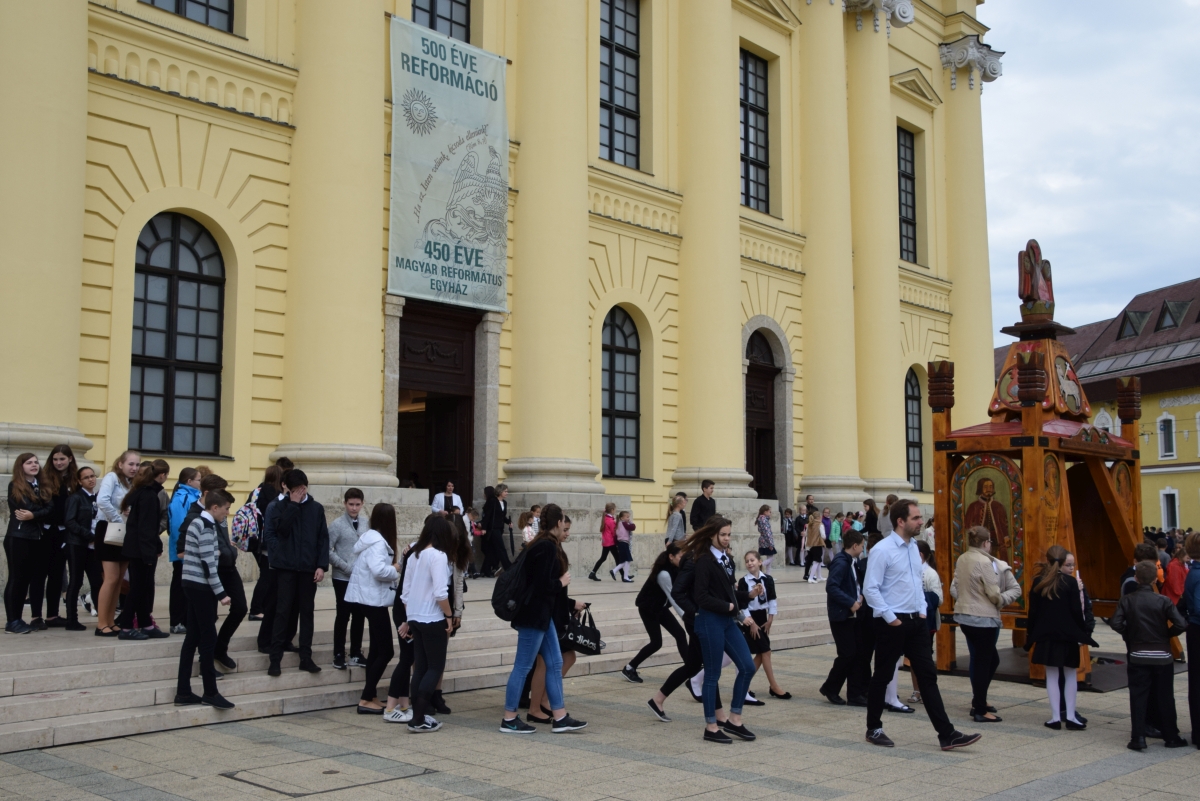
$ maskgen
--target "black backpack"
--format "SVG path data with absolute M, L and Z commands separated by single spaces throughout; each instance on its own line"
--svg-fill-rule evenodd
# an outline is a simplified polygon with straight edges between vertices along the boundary
M 499 619 L 510 622 L 514 620 L 521 610 L 529 602 L 530 588 L 525 573 L 525 556 L 530 550 L 526 548 L 518 556 L 515 562 L 496 579 L 491 601 L 494 612 Z

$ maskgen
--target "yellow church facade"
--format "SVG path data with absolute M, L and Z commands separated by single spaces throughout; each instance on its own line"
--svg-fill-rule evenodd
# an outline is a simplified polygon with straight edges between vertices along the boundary
M 471 504 L 502 480 L 517 508 L 554 499 L 588 521 L 609 498 L 659 532 L 671 492 L 698 494 L 702 479 L 716 480 L 718 504 L 745 530 L 761 502 L 781 509 L 810 492 L 825 506 L 856 508 L 864 497 L 913 491 L 928 503 L 932 464 L 924 364 L 952 358 L 957 371 L 956 423 L 983 422 L 992 388 L 990 298 L 980 92 L 1001 70 L 972 0 L 276 0 L 16 0 L 0 5 L 0 57 L 11 79 L 0 86 L 0 313 L 10 337 L 0 389 L 0 473 L 17 454 L 67 442 L 94 464 L 108 464 L 128 447 L 181 466 L 205 463 L 244 492 L 278 456 L 290 456 L 332 500 L 348 484 L 416 508 L 450 479 Z M 409 19 L 506 59 L 509 188 L 507 310 L 485 312 L 386 293 L 393 109 L 387 49 L 391 16 Z

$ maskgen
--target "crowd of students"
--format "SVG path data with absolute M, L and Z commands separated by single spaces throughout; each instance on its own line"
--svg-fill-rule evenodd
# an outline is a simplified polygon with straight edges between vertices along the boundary
M 320 672 L 312 656 L 314 593 L 330 567 L 336 601 L 333 668 L 362 667 L 366 678 L 357 711 L 422 732 L 438 731 L 448 710 L 441 689 L 449 641 L 462 625 L 467 578 L 514 569 L 502 536 L 510 522 L 506 486 L 486 487 L 483 520 L 447 486 L 434 499 L 417 540 L 401 545 L 394 507 L 376 503 L 366 518 L 362 490 L 346 490 L 343 513 L 327 526 L 325 508 L 308 494 L 308 479 L 285 458 L 275 463 L 235 516 L 227 482 L 204 467 L 182 469 L 171 494 L 163 489 L 171 467 L 126 450 L 100 480 L 91 467 L 78 467 L 69 445 L 54 447 L 45 466 L 33 452 L 17 456 L 8 490 L 6 633 L 23 634 L 54 627 L 80 633 L 79 608 L 96 615 L 95 635 L 136 641 L 182 634 L 176 704 L 233 708 L 217 689 L 220 676 L 238 667 L 229 654 L 230 640 L 245 618 L 259 622 L 258 649 L 269 656 L 268 676 L 280 676 L 284 652 L 298 651 L 300 671 Z M 818 692 L 834 705 L 866 708 L 868 743 L 893 747 L 883 728 L 882 712 L 912 713 L 898 695 L 899 668 L 907 661 L 914 689 L 908 703 L 923 703 L 944 751 L 969 746 L 981 737 L 956 730 L 940 696 L 932 647 L 944 591 L 932 563 L 933 534 L 914 501 L 889 496 L 882 511 L 869 499 L 860 513 L 832 515 L 808 497 L 799 516 L 785 508 L 780 523 L 787 565 L 804 566 L 807 581 L 826 581 L 828 618 L 838 654 Z M 670 634 L 683 662 L 646 703 L 658 720 L 669 722 L 665 701 L 684 683 L 704 708 L 706 742 L 756 739 L 741 717 L 745 706 L 762 704 L 748 688 L 761 667 L 773 698 L 792 698 L 776 681 L 770 658 L 770 630 L 778 612 L 772 566 L 777 550 L 769 505 L 756 515 L 757 548 L 741 555 L 745 573 L 737 579 L 729 520 L 716 514 L 713 482 L 705 480 L 688 516 L 683 492 L 670 502 L 663 547 L 634 601 L 650 641 L 620 672 L 630 682 L 644 683 L 637 668 L 663 646 L 662 630 Z M 1148 530 L 1121 582 L 1121 599 L 1109 624 L 1126 639 L 1131 712 L 1131 749 L 1143 750 L 1149 737 L 1182 747 L 1172 689 L 1175 661 L 1184 655 L 1178 637 L 1186 632 L 1193 744 L 1200 730 L 1200 565 L 1200 534 Z M 521 513 L 522 550 L 516 558 L 521 603 L 510 621 L 518 636 L 500 731 L 530 734 L 542 723 L 555 732 L 577 731 L 588 725 L 567 714 L 562 683 L 576 656 L 563 633 L 587 604 L 569 596 L 570 562 L 563 547 L 572 523 L 556 504 Z M 1045 669 L 1050 729 L 1084 730 L 1088 723 L 1075 706 L 1080 645 L 1096 645 L 1091 600 L 1075 569 L 1075 556 L 1057 544 L 1049 548 L 1028 596 L 1025 644 L 1031 663 Z M 1011 566 L 993 556 L 991 532 L 978 526 L 965 532 L 967 550 L 958 557 L 949 589 L 970 656 L 971 716 L 976 724 L 1002 721 L 987 695 L 997 669 L 1001 611 L 1022 597 Z M 609 503 L 602 520 L 602 553 L 589 578 L 613 555 L 612 579 L 633 582 L 632 516 Z M 154 619 L 155 573 L 165 534 L 172 573 L 167 631 Z M 250 552 L 261 567 L 250 602 L 236 566 L 239 549 Z M 717 685 L 726 664 L 737 669 L 728 711 L 722 705 Z M 400 655 L 383 702 L 377 689 L 394 655 L 397 634 Z M 191 671 L 198 652 L 203 693 L 192 692 Z M 474 570 L 473 541 L 482 550 L 482 570 Z M 218 631 L 218 606 L 229 607 Z

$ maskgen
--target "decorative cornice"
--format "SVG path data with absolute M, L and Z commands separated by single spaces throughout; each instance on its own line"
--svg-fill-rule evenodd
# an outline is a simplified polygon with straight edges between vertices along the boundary
M 626 178 L 593 166 L 589 168 L 588 185 L 588 206 L 591 213 L 600 216 L 674 236 L 679 236 L 679 216 L 682 198 L 677 194 Z
M 843 0 L 843 10 L 848 13 L 856 13 L 856 30 L 862 31 L 862 14 L 866 11 L 872 12 L 874 20 L 874 32 L 879 32 L 881 28 L 880 21 L 881 15 L 885 18 L 889 37 L 892 27 L 903 27 L 915 21 L 915 12 L 913 0 Z
M 995 50 L 988 45 L 981 42 L 978 35 L 967 35 L 953 42 L 939 45 L 939 54 L 943 68 L 951 70 L 951 90 L 956 89 L 957 79 L 957 70 L 965 68 L 969 71 L 969 89 L 975 89 L 975 72 L 979 71 L 982 81 L 991 82 L 1002 75 L 1001 58 L 1005 52 Z
M 900 297 L 903 304 L 914 306 L 948 315 L 951 315 L 950 295 L 953 285 L 948 281 L 901 267 L 899 271 Z
M 943 102 L 932 85 L 919 68 L 915 68 L 891 77 L 891 84 L 894 90 L 927 110 L 932 111 Z
M 740 254 L 743 259 L 780 268 L 791 272 L 802 273 L 801 256 L 806 240 L 803 235 L 770 226 L 741 216 L 739 234 Z

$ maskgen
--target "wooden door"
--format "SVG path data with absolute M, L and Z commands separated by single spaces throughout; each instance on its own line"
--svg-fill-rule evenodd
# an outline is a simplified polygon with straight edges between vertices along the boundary
M 752 363 L 747 370 L 745 382 L 746 450 L 746 471 L 753 476 L 757 497 L 761 499 L 776 499 L 775 430 L 774 381 L 779 369 L 765 367 Z

